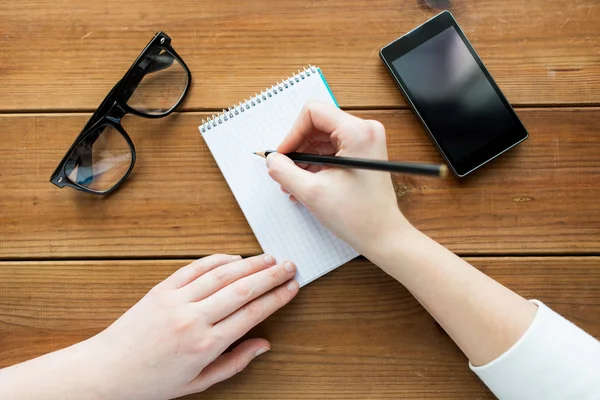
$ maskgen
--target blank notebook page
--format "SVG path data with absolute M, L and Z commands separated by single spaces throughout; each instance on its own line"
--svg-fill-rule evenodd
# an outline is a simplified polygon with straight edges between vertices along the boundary
M 308 210 L 301 205 L 292 203 L 268 174 L 264 159 L 253 154 L 254 152 L 277 148 L 288 132 L 305 102 L 312 99 L 336 104 L 319 69 L 312 67 L 292 77 L 210 120 L 199 127 L 201 133 L 251 227 L 264 252 L 273 254 L 279 262 L 289 259 L 297 265 L 297 281 L 302 286 L 356 257 L 357 253 L 347 244 L 334 236 L 316 220 Z

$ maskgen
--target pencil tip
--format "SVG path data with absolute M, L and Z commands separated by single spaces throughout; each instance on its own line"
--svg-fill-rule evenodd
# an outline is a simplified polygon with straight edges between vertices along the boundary
M 441 165 L 440 168 L 439 172 L 439 176 L 442 178 L 446 178 L 448 174 L 448 169 L 446 165 Z
M 265 152 L 263 151 L 261 152 L 254 152 L 253 154 L 263 158 L 265 158 Z

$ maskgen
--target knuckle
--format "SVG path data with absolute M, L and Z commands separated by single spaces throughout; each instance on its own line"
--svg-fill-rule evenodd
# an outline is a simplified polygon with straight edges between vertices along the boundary
M 241 358 L 239 357 L 238 356 L 233 364 L 233 375 L 240 373 L 246 366 L 248 364 Z
M 262 319 L 261 317 L 263 308 L 259 302 L 253 302 L 251 303 L 246 305 L 243 309 L 247 319 L 253 324 L 255 324 L 259 323 Z
M 204 269 L 204 267 L 203 259 L 198 260 L 194 261 L 186 267 L 183 268 L 188 268 L 191 272 L 191 273 L 195 275 L 199 275 L 203 273 Z
M 193 265 L 202 267 L 206 265 L 210 265 L 212 264 L 219 263 L 226 255 L 218 253 L 217 254 L 213 254 L 193 261 L 190 265 Z
M 274 268 L 270 268 L 268 271 L 268 279 L 271 284 L 271 286 L 274 286 L 278 284 L 281 279 L 282 276 L 280 267 L 276 267 Z
M 218 305 L 216 300 L 215 300 L 214 296 L 209 296 L 198 303 L 202 306 L 197 310 L 195 310 L 195 314 L 199 321 L 204 322 L 210 321 L 212 317 L 212 310 L 218 309 Z
M 229 335 L 226 333 L 222 331 L 217 329 L 213 329 L 211 332 L 210 337 L 211 338 L 210 343 L 214 344 L 215 343 L 221 343 L 219 344 L 227 343 L 231 343 L 238 338 L 233 338 Z
M 374 120 L 367 120 L 364 130 L 366 134 L 366 138 L 370 141 L 379 140 L 385 137 L 385 129 L 382 123 L 378 121 Z
M 348 147 L 353 147 L 361 143 L 365 134 L 361 124 L 362 120 L 356 117 L 349 115 L 348 117 L 343 119 L 336 130 L 332 133 L 331 138 L 332 142 L 339 148 Z
M 203 258 L 199 260 L 198 261 L 202 264 L 220 264 L 222 260 L 223 260 L 227 257 L 229 257 L 227 255 L 218 253 L 219 254 L 214 254 Z
M 171 323 L 172 330 L 177 334 L 181 334 L 186 333 L 194 329 L 195 323 L 195 319 L 188 315 L 180 315 L 173 316 Z
M 213 255 L 208 257 L 206 257 L 195 260 L 187 266 L 187 267 L 191 269 L 195 275 L 199 275 L 203 274 L 206 270 L 206 266 L 211 263 Z
M 369 121 L 375 134 L 379 136 L 381 136 L 385 134 L 385 128 L 383 124 L 379 121 L 375 120 L 371 120 Z
M 170 307 L 172 304 L 171 296 L 168 296 L 167 293 L 160 284 L 157 284 L 145 295 L 153 306 L 153 307 L 160 308 Z
M 340 127 L 333 132 L 330 137 L 331 139 L 332 144 L 338 149 L 339 149 L 343 147 L 343 127 Z
M 289 293 L 289 291 L 277 290 L 273 292 L 273 294 L 275 298 L 275 302 L 277 306 L 277 308 L 281 307 L 287 303 L 291 300 Z
M 211 262 L 220 260 L 221 259 L 224 257 L 224 254 L 217 253 L 209 256 L 205 257 L 199 260 L 201 260 Z
M 229 283 L 230 281 L 231 273 L 227 269 L 221 268 L 219 268 L 211 272 L 211 277 L 214 282 L 218 285 L 225 285 Z
M 264 257 L 264 255 L 261 255 L 252 257 L 246 259 L 247 261 L 243 268 L 246 272 L 256 271 L 264 268 L 266 264 Z
M 333 133 L 336 135 L 338 139 L 342 139 L 344 135 L 344 134 L 352 132 L 356 130 L 356 123 L 355 119 L 349 116 L 348 118 L 344 118 L 340 123 L 337 130 Z
M 193 344 L 192 348 L 192 352 L 196 354 L 203 355 L 207 354 L 208 353 L 212 350 L 214 346 L 214 342 L 207 336 L 207 337 L 198 340 Z
M 252 294 L 252 287 L 248 284 L 246 282 L 240 281 L 233 286 L 233 290 L 235 295 L 240 298 L 247 298 L 251 296 Z

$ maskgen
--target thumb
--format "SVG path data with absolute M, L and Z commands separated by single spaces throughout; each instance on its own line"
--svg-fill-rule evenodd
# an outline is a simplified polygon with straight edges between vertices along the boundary
M 243 370 L 253 359 L 269 350 L 270 346 L 269 342 L 264 339 L 249 339 L 236 346 L 234 349 L 227 353 L 221 355 L 204 369 L 190 384 L 186 394 L 200 392 L 219 382 L 223 381 L 235 375 Z
M 292 195 L 302 201 L 307 189 L 316 178 L 314 174 L 297 166 L 294 162 L 284 155 L 277 153 L 270 153 L 266 159 L 269 175 Z

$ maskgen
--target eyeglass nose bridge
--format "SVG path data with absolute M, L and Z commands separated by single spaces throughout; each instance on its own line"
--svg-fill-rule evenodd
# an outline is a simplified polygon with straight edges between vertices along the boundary
M 128 112 L 124 107 L 117 102 L 115 102 L 109 111 L 106 116 L 106 118 L 113 122 L 117 124 L 119 124 L 121 120 Z

